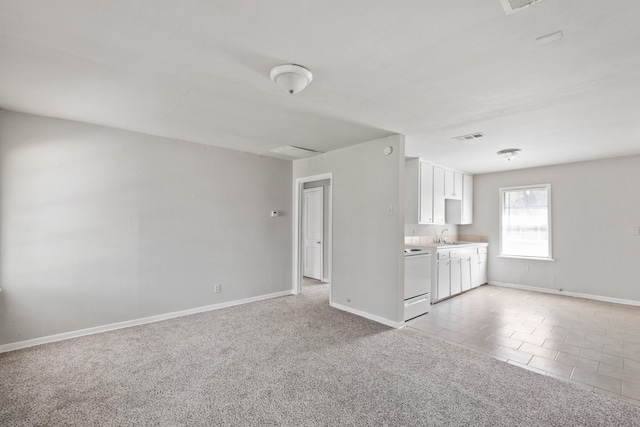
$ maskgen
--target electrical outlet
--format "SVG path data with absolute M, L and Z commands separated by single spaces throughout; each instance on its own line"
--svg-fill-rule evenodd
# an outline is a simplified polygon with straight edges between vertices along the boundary
M 215 284 L 214 287 L 214 293 L 220 293 L 221 291 L 221 285 L 219 284 Z

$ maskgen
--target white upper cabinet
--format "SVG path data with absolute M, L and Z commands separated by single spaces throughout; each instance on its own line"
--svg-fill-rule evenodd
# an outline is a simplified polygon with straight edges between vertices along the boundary
M 419 164 L 419 159 L 407 159 L 405 162 L 405 223 L 410 224 L 418 224 L 419 212 L 420 189 Z
M 446 199 L 446 224 L 456 224 L 461 225 L 468 224 L 472 224 L 473 204 L 473 175 L 463 174 L 462 180 L 462 190 L 461 192 L 462 196 L 460 200 Z
M 433 204 L 434 200 L 433 195 L 433 166 L 430 162 L 419 161 L 420 169 L 420 181 L 419 204 L 419 224 L 433 224 Z
M 463 175 L 461 172 L 445 169 L 445 173 L 444 177 L 445 181 L 445 198 L 448 199 L 461 200 L 463 191 Z
M 445 172 L 443 168 L 437 166 L 433 166 L 433 224 L 437 224 L 441 225 L 445 224 L 445 199 L 444 195 L 445 189 Z
M 405 164 L 405 224 L 471 224 L 472 218 L 473 176 L 434 165 L 427 161 L 419 159 L 406 159 Z
M 418 159 L 408 159 L 405 163 L 405 223 L 410 224 L 433 224 L 433 165 L 428 162 L 422 161 Z
M 473 175 L 463 174 L 462 199 L 462 216 L 460 224 L 472 224 L 473 220 Z

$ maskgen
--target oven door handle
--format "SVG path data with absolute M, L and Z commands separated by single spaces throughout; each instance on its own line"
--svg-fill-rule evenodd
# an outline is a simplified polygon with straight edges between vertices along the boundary
M 426 298 L 417 299 L 419 300 L 409 302 L 405 302 L 405 307 L 406 307 L 420 303 L 427 301 L 428 301 L 428 297 L 424 297 Z

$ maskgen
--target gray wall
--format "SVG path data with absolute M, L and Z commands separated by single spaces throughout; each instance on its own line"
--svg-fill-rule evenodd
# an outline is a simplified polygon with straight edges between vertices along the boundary
M 330 202 L 329 198 L 330 194 L 330 179 L 324 179 L 326 180 L 313 181 L 304 184 L 303 188 L 306 189 L 322 187 L 323 189 L 323 242 L 326 242 L 323 246 L 323 280 L 329 281 L 330 262 L 329 255 L 329 227 L 328 223 L 330 206 Z
M 294 179 L 333 172 L 333 241 L 332 302 L 394 322 L 402 322 L 404 222 L 404 137 L 400 134 L 360 144 L 307 159 L 295 160 L 293 167 Z M 390 156 L 383 155 L 383 148 L 393 146 L 394 152 Z
M 640 156 L 626 157 L 474 176 L 474 225 L 459 227 L 461 234 L 489 236 L 489 277 L 490 281 L 567 291 L 616 298 L 640 301 L 640 236 L 631 235 L 632 227 L 640 225 L 640 193 L 634 186 L 640 182 Z M 524 185 L 552 183 L 552 200 L 553 256 L 556 262 L 498 258 L 499 202 L 499 187 Z
M 291 290 L 291 186 L 292 166 L 290 162 L 206 146 L 79 123 L 2 111 L 0 115 L 0 299 L 0 344 L 277 292 Z M 270 210 L 283 211 L 282 217 L 270 218 Z M 213 294 L 213 285 L 222 284 L 222 293 Z

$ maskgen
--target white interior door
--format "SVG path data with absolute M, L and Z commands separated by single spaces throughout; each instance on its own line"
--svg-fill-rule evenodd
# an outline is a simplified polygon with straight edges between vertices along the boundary
M 303 190 L 303 213 L 302 230 L 304 246 L 303 259 L 303 275 L 312 279 L 322 280 L 323 272 L 323 188 L 320 187 Z

